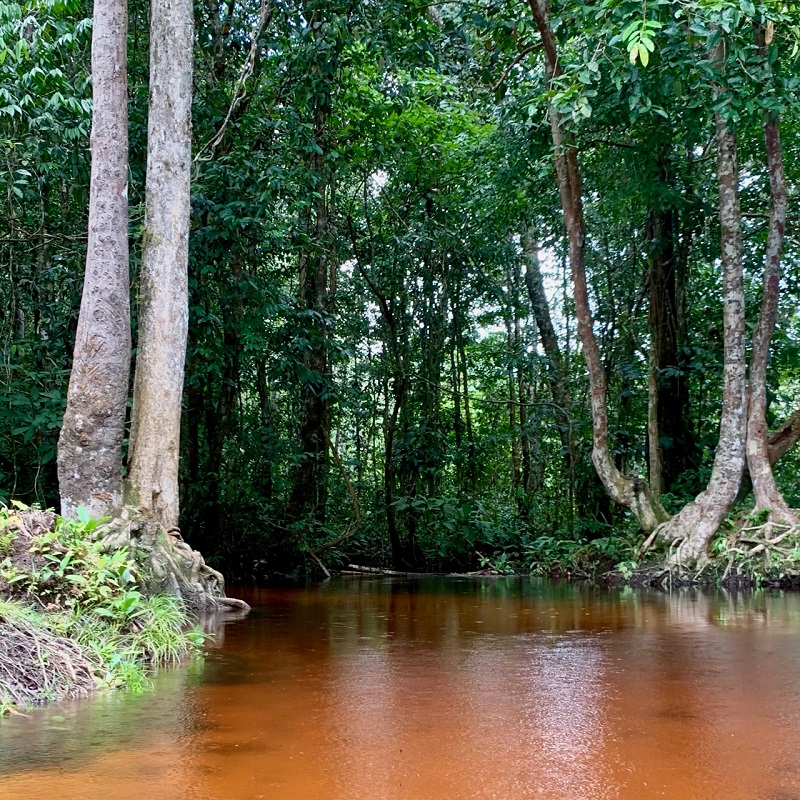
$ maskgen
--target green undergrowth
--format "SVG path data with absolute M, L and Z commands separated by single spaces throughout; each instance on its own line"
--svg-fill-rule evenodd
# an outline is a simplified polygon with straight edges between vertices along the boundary
M 153 667 L 174 663 L 199 650 L 204 639 L 177 597 L 145 594 L 137 565 L 126 549 L 105 552 L 100 530 L 103 520 L 93 520 L 80 508 L 77 520 L 67 520 L 50 512 L 13 503 L 13 508 L 0 507 L 0 716 L 43 702 L 85 695 L 99 688 L 121 688 L 135 693 L 150 688 Z
M 592 578 L 612 569 L 627 574 L 634 569 L 637 550 L 641 542 L 641 536 L 634 533 L 613 533 L 606 529 L 598 530 L 586 528 L 567 533 L 534 537 L 520 545 L 495 551 L 491 556 L 480 554 L 480 568 L 499 574 L 529 574 L 541 576 L 563 576 Z

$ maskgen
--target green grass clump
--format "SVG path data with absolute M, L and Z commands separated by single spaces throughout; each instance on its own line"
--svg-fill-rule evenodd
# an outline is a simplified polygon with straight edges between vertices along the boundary
M 172 663 L 181 659 L 202 640 L 202 634 L 198 640 L 198 631 L 186 633 L 187 619 L 180 602 L 175 596 L 157 595 L 146 599 L 142 608 L 142 627 L 136 637 L 137 644 L 141 649 L 150 663 L 161 665 Z
M 15 550 L 0 562 L 0 616 L 0 624 L 20 638 L 23 653 L 29 637 L 33 653 L 38 649 L 38 639 L 66 643 L 63 652 L 75 654 L 90 670 L 96 686 L 140 692 L 152 686 L 148 674 L 152 667 L 176 663 L 201 647 L 205 636 L 189 625 L 191 621 L 180 599 L 169 596 L 145 596 L 136 565 L 125 548 L 106 553 L 98 528 L 104 520 L 91 520 L 81 508 L 75 521 L 18 505 L 14 510 L 0 507 L 0 530 L 15 534 Z M 10 678 L 5 687 L 0 669 L 0 718 L 19 705 L 20 687 L 12 691 Z M 49 701 L 47 672 L 43 671 L 41 692 L 35 695 L 32 702 Z M 26 542 L 25 552 L 19 552 L 20 541 Z M 14 675 L 13 663 L 8 671 Z
M 37 609 L 21 601 L 0 597 L 0 621 L 15 623 L 25 623 L 35 626 L 46 627 L 43 616 Z

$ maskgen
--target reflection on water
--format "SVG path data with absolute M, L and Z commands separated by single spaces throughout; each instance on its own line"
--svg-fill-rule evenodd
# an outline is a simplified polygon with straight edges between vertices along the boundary
M 158 675 L 158 692 L 138 697 L 112 695 L 52 708 L 0 723 L 0 799 L 170 798 L 311 800 L 480 800 L 484 798 L 570 800 L 693 799 L 800 800 L 800 596 L 775 593 L 644 593 L 514 579 L 396 581 L 380 579 L 347 579 L 308 589 L 260 589 L 244 594 L 255 610 L 249 618 L 221 625 L 206 659 Z

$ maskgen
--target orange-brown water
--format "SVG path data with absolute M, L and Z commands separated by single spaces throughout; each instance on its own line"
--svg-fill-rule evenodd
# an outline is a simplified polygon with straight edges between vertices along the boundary
M 552 800 L 718 800 L 800 800 L 800 595 L 663 594 L 610 591 L 514 579 L 394 581 L 353 579 L 307 589 L 265 589 L 248 593 L 255 610 L 248 619 L 223 626 L 205 661 L 160 674 L 156 692 L 138 697 L 115 695 L 48 709 L 0 724 L 0 799 L 5 800 L 251 800 L 461 800 L 545 798 Z

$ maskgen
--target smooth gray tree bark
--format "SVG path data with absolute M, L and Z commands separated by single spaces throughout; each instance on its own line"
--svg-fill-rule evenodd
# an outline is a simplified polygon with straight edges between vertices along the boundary
M 791 525 L 797 524 L 797 516 L 789 507 L 776 482 L 770 459 L 766 416 L 767 406 L 767 366 L 770 346 L 777 319 L 780 285 L 780 272 L 788 203 L 788 195 L 783 160 L 778 116 L 769 115 L 764 127 L 765 146 L 770 186 L 770 213 L 763 279 L 763 293 L 761 311 L 753 336 L 749 382 L 749 400 L 746 449 L 748 470 L 752 481 L 756 512 L 769 512 L 769 521 Z M 762 55 L 767 56 L 763 29 L 758 29 L 757 34 Z
M 569 256 L 578 332 L 589 377 L 593 430 L 592 460 L 598 475 L 607 491 L 614 501 L 630 510 L 646 533 L 653 531 L 669 517 L 656 496 L 651 492 L 648 481 L 623 474 L 614 461 L 609 443 L 606 375 L 593 327 L 593 319 L 589 300 L 585 262 L 585 223 L 582 199 L 582 186 L 575 144 L 564 125 L 564 119 L 551 102 L 548 109 L 554 151 L 556 174 L 569 247 Z M 541 37 L 545 56 L 545 68 L 550 86 L 554 87 L 561 74 L 556 39 L 550 23 L 548 0 L 529 0 L 530 8 Z
M 724 356 L 722 409 L 719 435 L 712 472 L 706 489 L 660 529 L 660 536 L 667 542 L 681 542 L 676 558 L 682 563 L 701 564 L 706 562 L 708 544 L 735 502 L 744 470 L 747 414 L 747 394 L 745 360 L 745 301 L 743 283 L 741 214 L 739 198 L 739 174 L 735 134 L 717 110 L 715 117 L 717 144 L 717 180 L 719 192 L 719 213 L 721 232 L 721 256 L 723 276 L 723 340 Z
M 615 464 L 609 449 L 605 375 L 593 329 L 584 262 L 585 230 L 580 172 L 574 143 L 564 128 L 562 115 L 550 104 L 549 111 L 557 178 L 569 244 L 569 254 L 579 335 L 589 375 L 593 424 L 593 461 L 598 474 L 611 497 L 618 503 L 629 508 L 644 529 L 679 547 L 672 559 L 687 565 L 700 565 L 706 562 L 708 544 L 735 502 L 744 469 L 747 414 L 747 392 L 745 368 L 745 315 L 743 282 L 741 215 L 738 184 L 739 178 L 736 137 L 719 110 L 714 114 L 717 143 L 717 169 L 723 286 L 724 358 L 722 409 L 719 436 L 712 473 L 706 489 L 670 519 L 646 481 L 623 474 Z M 550 24 L 548 0 L 528 0 L 542 39 L 546 72 L 552 85 L 561 73 L 555 37 Z M 715 89 L 715 101 L 721 98 L 721 89 Z M 720 60 L 720 51 L 712 54 L 713 59 Z
M 140 285 L 139 331 L 126 492 L 126 501 L 150 514 L 167 529 L 177 526 L 179 513 L 178 476 L 180 428 L 188 322 L 188 248 L 190 202 L 193 10 L 190 0 L 155 0 L 151 9 L 150 86 L 145 225 Z

